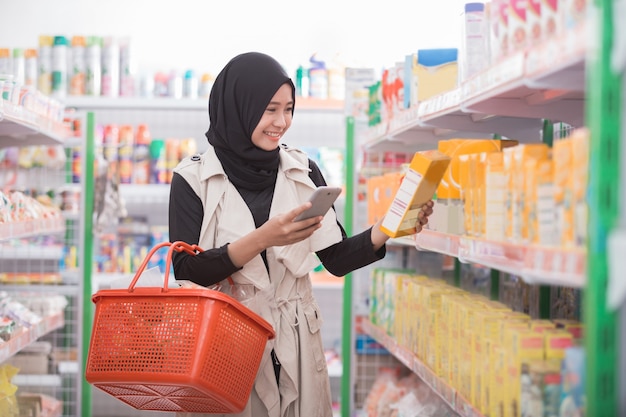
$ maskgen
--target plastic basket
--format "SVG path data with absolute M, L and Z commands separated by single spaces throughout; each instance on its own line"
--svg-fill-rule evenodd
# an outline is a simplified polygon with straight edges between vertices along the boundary
M 269 323 L 231 297 L 215 290 L 188 288 L 168 288 L 168 277 L 173 251 L 183 251 L 195 255 L 201 248 L 181 242 L 165 242 L 154 247 L 143 262 L 127 289 L 99 290 L 92 298 L 96 306 L 85 376 L 87 382 L 136 409 L 176 412 L 215 413 L 236 413 L 242 411 L 248 400 L 268 340 L 276 335 Z M 164 246 L 170 246 L 166 261 L 164 287 L 134 287 L 153 253 Z

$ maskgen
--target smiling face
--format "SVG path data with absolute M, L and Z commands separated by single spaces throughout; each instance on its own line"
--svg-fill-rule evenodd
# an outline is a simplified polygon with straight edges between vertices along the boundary
M 284 83 L 277 91 L 268 104 L 260 120 L 252 134 L 252 143 L 259 148 L 268 151 L 274 150 L 279 146 L 280 140 L 291 125 L 294 104 L 293 99 L 292 88 L 290 84 Z

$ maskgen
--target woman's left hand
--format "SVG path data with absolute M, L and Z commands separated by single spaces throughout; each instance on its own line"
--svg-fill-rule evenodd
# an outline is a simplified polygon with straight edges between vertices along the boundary
M 433 212 L 434 201 L 430 200 L 422 206 L 418 214 L 418 220 L 416 224 L 416 233 L 420 233 L 425 225 L 428 224 L 428 218 Z

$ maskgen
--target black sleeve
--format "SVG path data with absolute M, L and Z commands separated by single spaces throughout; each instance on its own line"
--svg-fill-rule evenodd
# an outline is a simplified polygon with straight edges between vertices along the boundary
M 386 253 L 386 246 L 384 245 L 378 251 L 374 251 L 371 239 L 371 227 L 360 233 L 351 237 L 347 237 L 345 230 L 339 221 L 337 222 L 342 234 L 342 241 L 335 244 L 316 253 L 324 266 L 330 273 L 336 276 L 343 276 L 355 270 L 368 265 L 385 257 Z M 318 166 L 313 160 L 309 160 L 309 166 L 311 170 L 309 176 L 314 183 L 318 186 L 327 185 L 322 173 Z
M 204 214 L 202 201 L 183 177 L 178 174 L 174 173 L 170 187 L 169 208 L 169 234 L 170 242 L 180 241 L 191 244 L 198 244 Z M 194 256 L 183 252 L 174 252 L 172 261 L 175 275 L 177 280 L 189 280 L 203 286 L 209 286 L 221 281 L 240 269 L 234 266 L 227 253 L 227 245 L 217 248 L 201 248 L 205 251 Z

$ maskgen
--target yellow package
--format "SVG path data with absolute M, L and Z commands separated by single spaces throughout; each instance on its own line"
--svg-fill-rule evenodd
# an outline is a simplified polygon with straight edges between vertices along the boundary
M 418 220 L 418 214 L 422 206 L 432 198 L 441 179 L 450 162 L 450 157 L 436 150 L 416 152 L 395 196 L 386 214 L 380 229 L 392 238 L 414 234 L 416 230 L 416 224 Z
M 570 139 L 572 142 L 572 173 L 570 180 L 573 197 L 574 225 L 573 224 L 574 233 L 574 244 L 579 247 L 585 247 L 587 239 L 587 193 L 589 165 L 589 149 L 590 133 L 588 128 L 578 128 L 572 132 Z
M 525 168 L 526 162 L 530 159 L 547 159 L 550 154 L 550 147 L 542 143 L 540 144 L 522 144 L 513 148 L 513 158 L 511 172 L 512 201 L 511 234 L 510 239 L 515 242 L 523 242 L 523 230 L 526 223 L 525 210 L 525 205 L 526 201 L 524 183 L 527 172 Z
M 546 360 L 557 359 L 562 360 L 565 356 L 565 351 L 566 349 L 574 346 L 574 340 L 573 336 L 570 332 L 560 329 L 549 329 L 544 332 L 544 342 L 545 358 Z
M 554 162 L 552 158 L 539 160 L 536 167 L 536 203 L 535 210 L 536 218 L 532 220 L 537 222 L 531 226 L 532 230 L 528 240 L 532 243 L 548 246 L 556 245 L 558 242 L 556 239 L 556 210 L 554 188 Z
M 556 221 L 557 227 L 557 235 L 559 239 L 557 243 L 566 247 L 571 247 L 575 245 L 574 236 L 574 222 L 573 193 L 571 179 L 573 175 L 572 160 L 572 140 L 568 137 L 554 142 L 553 147 L 554 173 L 555 200 L 557 217 Z
M 487 155 L 485 163 L 485 216 L 489 219 L 485 224 L 485 238 L 489 240 L 498 241 L 504 241 L 505 237 L 505 227 L 506 211 L 505 204 L 506 182 L 507 177 L 505 172 L 503 152 L 492 152 Z
M 505 396 L 505 417 L 519 417 L 521 413 L 520 403 L 521 399 L 521 376 L 524 368 L 528 366 L 528 362 L 534 360 L 540 360 L 544 358 L 544 339 L 541 333 L 534 332 L 529 329 L 524 330 L 516 329 L 512 329 L 507 336 L 511 347 L 510 352 L 507 375 L 509 382 Z

